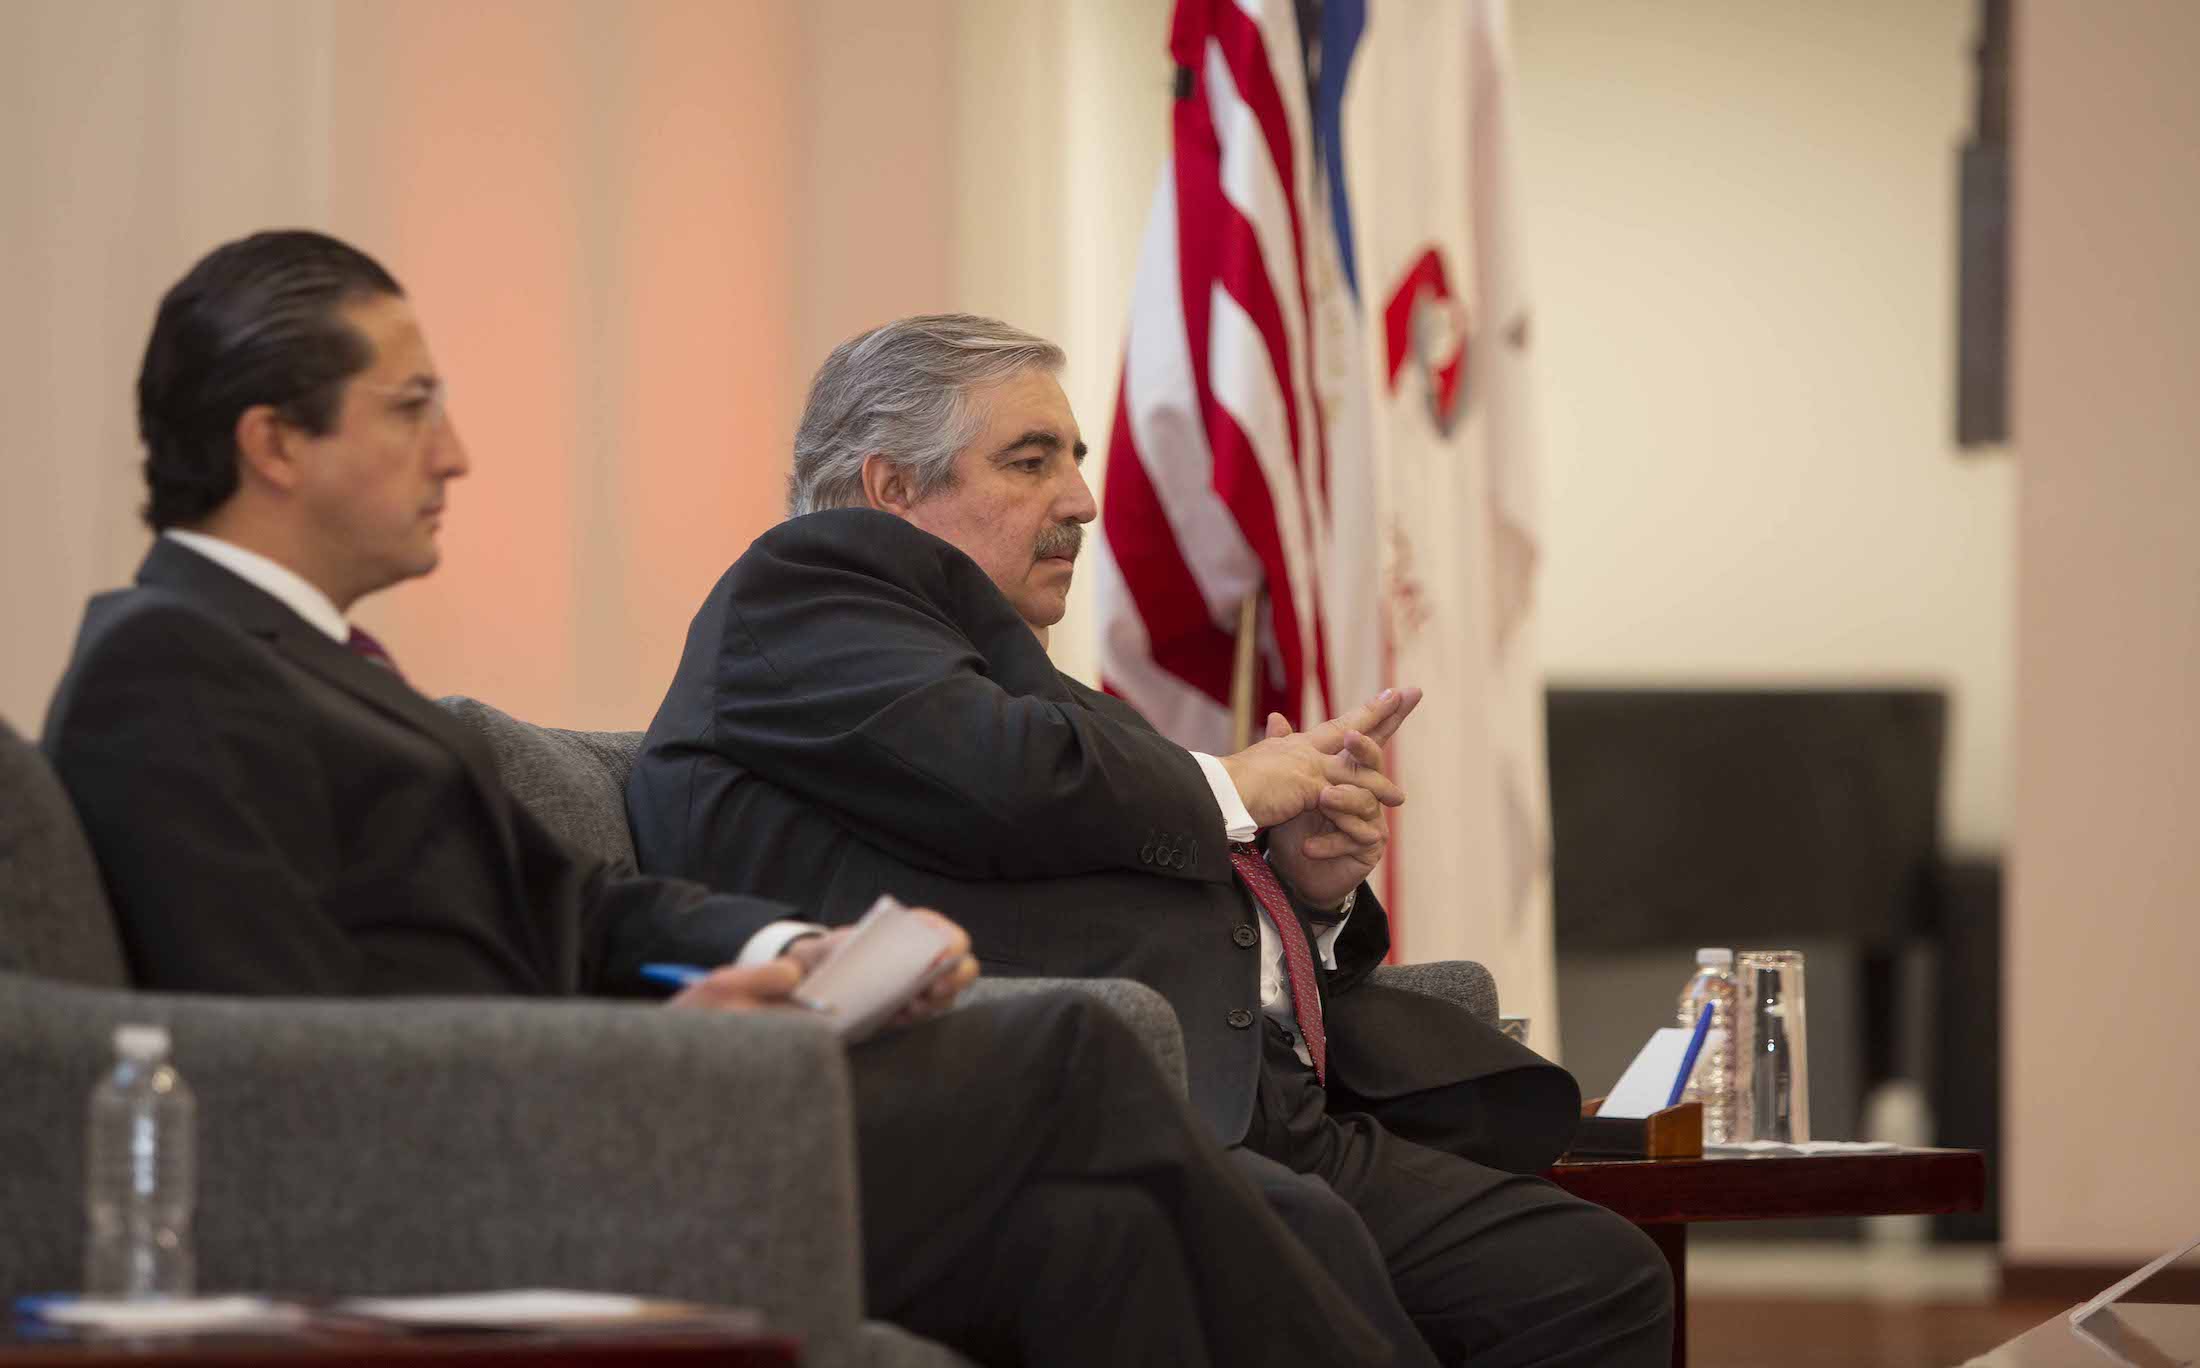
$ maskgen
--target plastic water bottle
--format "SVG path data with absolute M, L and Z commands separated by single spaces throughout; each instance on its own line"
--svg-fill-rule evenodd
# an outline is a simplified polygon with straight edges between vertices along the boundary
M 1734 1022 L 1739 1000 L 1732 949 L 1704 948 L 1697 951 L 1697 969 L 1679 997 L 1678 1023 L 1693 1030 L 1707 1001 L 1713 1005 L 1712 1020 L 1682 1100 L 1702 1103 L 1704 1140 L 1708 1145 L 1734 1141 L 1740 1123 L 1738 1065 L 1734 1044 Z
M 163 1026 L 121 1025 L 114 1032 L 116 1064 L 90 1093 L 87 1128 L 85 1292 L 94 1297 L 180 1297 L 192 1294 L 195 1273 L 191 1234 L 195 1179 L 195 1100 L 168 1059 L 171 1039 Z

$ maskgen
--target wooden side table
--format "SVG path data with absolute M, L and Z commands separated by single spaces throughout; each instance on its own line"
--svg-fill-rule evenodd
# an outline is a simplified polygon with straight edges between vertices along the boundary
M 1977 1212 L 1984 1202 L 1985 1157 L 1976 1150 L 1910 1149 L 1865 1154 L 1561 1162 L 1544 1175 L 1567 1191 L 1612 1210 L 1644 1230 L 1664 1254 L 1672 1271 L 1676 1300 L 1674 1365 L 1686 1365 L 1686 1229 L 1697 1222 Z

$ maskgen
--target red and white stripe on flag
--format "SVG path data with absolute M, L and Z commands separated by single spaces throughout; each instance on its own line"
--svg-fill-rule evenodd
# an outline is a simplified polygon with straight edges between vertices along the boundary
M 1102 681 L 1184 745 L 1216 753 L 1229 747 L 1232 652 L 1240 603 L 1263 589 L 1256 710 L 1316 721 L 1390 683 L 1421 683 L 1430 697 L 1393 746 L 1390 765 L 1412 799 L 1395 820 L 1383 887 L 1400 959 L 1476 958 L 1496 972 L 1508 1011 L 1531 1015 L 1539 1048 L 1556 1049 L 1540 679 L 1533 623 L 1536 517 L 1528 385 L 1529 314 L 1515 249 L 1505 132 L 1503 0 L 1324 0 L 1314 43 L 1302 42 L 1295 0 L 1179 0 L 1169 42 L 1179 72 L 1172 147 L 1142 244 L 1104 490 L 1099 570 Z
M 1179 0 L 1169 44 L 1179 72 L 1172 145 L 1142 245 L 1103 500 L 1103 553 L 1096 558 L 1103 612 L 1101 667 L 1104 684 L 1141 708 L 1164 731 L 1195 749 L 1229 748 L 1231 672 L 1240 605 L 1265 590 L 1259 625 L 1255 709 L 1298 719 L 1327 716 L 1335 696 L 1322 568 L 1334 532 L 1329 493 L 1343 480 L 1365 490 L 1364 442 L 1338 470 L 1320 381 L 1325 338 L 1315 323 L 1323 271 L 1335 271 L 1336 246 L 1314 204 L 1307 89 L 1293 5 Z M 1357 331 L 1336 344 L 1347 369 L 1360 365 Z

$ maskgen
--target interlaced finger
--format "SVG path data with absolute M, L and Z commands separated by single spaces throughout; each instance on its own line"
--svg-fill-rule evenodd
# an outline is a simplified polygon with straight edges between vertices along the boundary
M 1301 851 L 1308 859 L 1325 860 L 1356 856 L 1371 868 L 1379 857 L 1384 841 L 1380 835 L 1372 842 L 1363 841 L 1341 830 L 1330 830 L 1308 838 L 1301 844 Z
M 1379 770 L 1360 762 L 1350 755 L 1330 756 L 1325 767 L 1325 775 L 1332 784 L 1354 786 L 1364 789 L 1384 805 L 1394 807 L 1402 805 L 1405 800 L 1403 790 Z
M 1325 814 L 1330 830 L 1317 834 L 1326 835 L 1336 833 L 1348 837 L 1358 848 L 1380 844 L 1386 838 L 1386 831 L 1379 819 L 1367 818 L 1348 813 Z

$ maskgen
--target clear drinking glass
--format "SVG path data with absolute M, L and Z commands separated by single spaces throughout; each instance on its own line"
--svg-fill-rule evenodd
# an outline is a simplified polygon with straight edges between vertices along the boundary
M 1741 1047 L 1739 1088 L 1743 1114 L 1738 1138 L 1794 1143 L 1810 1139 L 1804 968 L 1804 957 L 1800 951 L 1745 951 L 1736 956 L 1735 971 L 1739 987 Z

